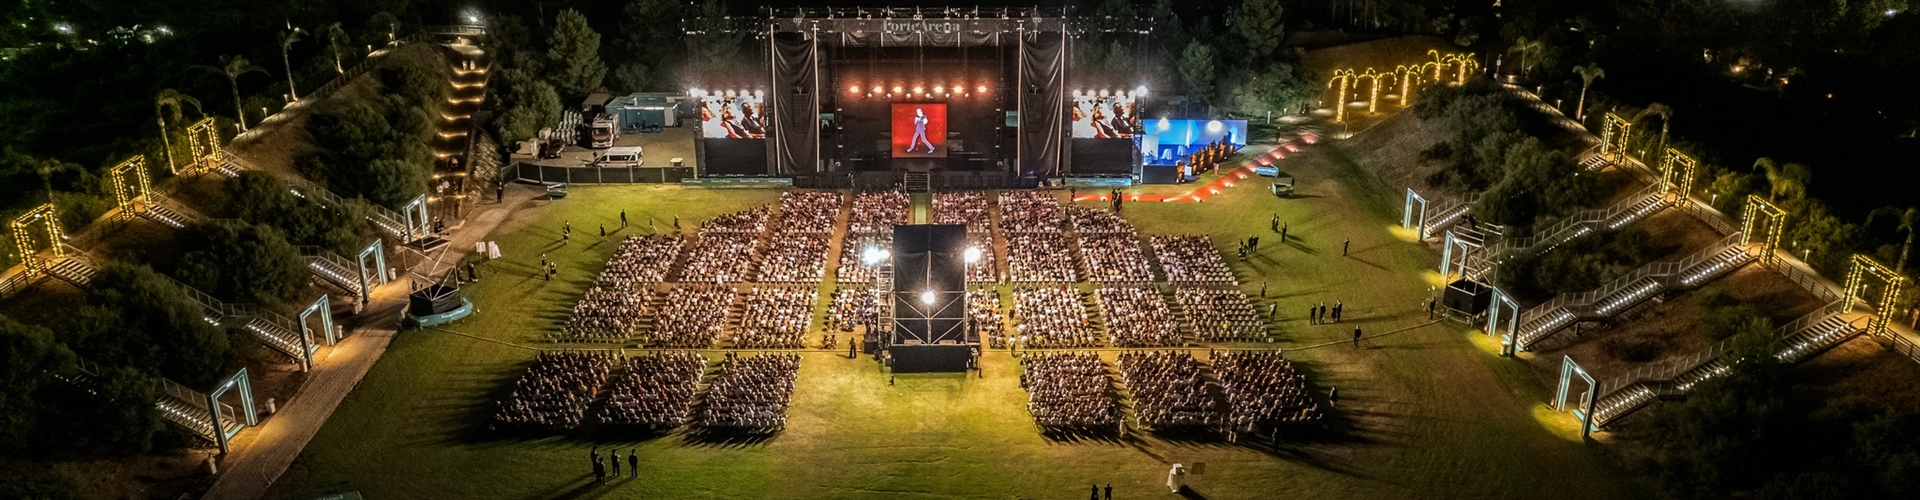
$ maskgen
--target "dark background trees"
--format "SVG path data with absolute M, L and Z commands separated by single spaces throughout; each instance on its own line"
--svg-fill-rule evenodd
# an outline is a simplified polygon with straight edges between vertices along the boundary
M 279 305 L 292 298 L 308 276 L 298 254 L 279 229 L 238 220 L 227 219 L 210 221 L 191 225 L 181 230 L 178 236 L 183 252 L 177 273 L 186 283 L 223 300 L 266 305 Z

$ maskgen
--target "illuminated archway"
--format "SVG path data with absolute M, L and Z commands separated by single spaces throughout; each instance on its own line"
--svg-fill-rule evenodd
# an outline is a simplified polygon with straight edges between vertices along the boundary
M 1594 378 L 1568 356 L 1563 356 L 1563 362 L 1554 409 L 1562 412 L 1567 411 L 1566 401 L 1573 377 L 1577 376 L 1585 381 L 1587 386 L 1580 408 L 1573 410 L 1581 422 L 1581 434 L 1583 439 L 1588 438 L 1593 427 L 1594 407 L 1598 399 L 1599 388 Z
M 34 273 L 47 271 L 36 255 L 41 250 L 50 249 L 56 258 L 64 256 L 64 248 L 61 243 L 64 237 L 60 228 L 55 207 L 49 203 L 35 208 L 10 222 L 11 234 L 15 240 L 17 248 L 28 276 Z M 41 239 L 35 238 L 36 234 L 44 234 L 44 244 Z
M 1406 191 L 1405 201 L 1403 207 L 1403 218 L 1401 226 L 1406 229 L 1415 230 L 1417 237 L 1424 238 L 1428 225 L 1428 202 L 1425 198 L 1409 187 Z
M 136 155 L 122 162 L 111 169 L 110 174 L 113 183 L 117 206 L 120 210 L 116 218 L 129 221 L 146 204 L 153 203 L 149 177 L 144 156 Z
M 1847 277 L 1843 312 L 1851 312 L 1856 298 L 1864 301 L 1871 291 L 1869 287 L 1874 281 L 1881 285 L 1879 289 L 1880 295 L 1874 305 L 1875 313 L 1869 323 L 1867 332 L 1877 336 L 1886 334 L 1889 322 L 1888 316 L 1894 311 L 1896 301 L 1906 278 L 1865 255 L 1855 254 L 1852 260 L 1852 268 Z
M 1762 245 L 1761 256 L 1764 262 L 1770 262 L 1775 258 L 1774 253 L 1784 232 L 1784 226 L 1788 215 L 1780 208 L 1763 198 L 1750 194 L 1748 202 L 1743 212 L 1742 242 L 1742 246 L 1758 243 Z
M 205 118 L 188 127 L 188 142 L 192 161 L 186 164 L 184 169 L 172 171 L 174 175 L 191 175 L 217 167 L 224 160 L 224 155 L 214 118 Z
M 1603 116 L 1602 139 L 1600 155 L 1615 163 L 1623 163 L 1626 155 L 1626 148 L 1632 125 L 1631 122 L 1613 113 L 1609 112 Z
M 1689 202 L 1692 184 L 1695 176 L 1697 161 L 1689 156 L 1674 148 L 1667 148 L 1663 160 L 1662 173 L 1663 193 L 1678 193 L 1675 203 L 1682 206 Z
M 1501 348 L 1502 355 L 1511 356 L 1515 355 L 1519 326 L 1518 321 L 1522 313 L 1519 302 L 1498 286 L 1492 288 L 1492 301 L 1485 330 L 1487 334 L 1499 340 Z

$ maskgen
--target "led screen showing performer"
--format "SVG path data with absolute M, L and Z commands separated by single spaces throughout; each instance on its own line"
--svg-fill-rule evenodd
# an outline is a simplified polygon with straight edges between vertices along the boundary
M 700 120 L 702 138 L 725 139 L 765 138 L 767 129 L 763 103 L 759 94 L 737 93 L 728 92 L 724 94 L 719 93 L 709 94 L 701 97 Z
M 1106 95 L 1090 92 L 1075 94 L 1071 107 L 1072 133 L 1073 138 L 1131 138 L 1141 132 L 1140 120 L 1134 96 L 1131 92 L 1123 92 Z
M 947 156 L 946 103 L 892 103 L 892 135 L 891 142 L 892 156 L 898 158 L 943 158 Z

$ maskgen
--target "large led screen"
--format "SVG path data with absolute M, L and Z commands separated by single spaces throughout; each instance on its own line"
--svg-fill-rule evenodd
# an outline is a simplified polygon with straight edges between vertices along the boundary
M 943 158 L 947 156 L 947 121 L 945 103 L 897 103 L 892 103 L 892 125 L 891 148 L 892 158 Z
M 1077 138 L 1099 138 L 1103 139 L 1130 138 L 1142 131 L 1134 97 L 1131 93 L 1119 93 L 1111 95 L 1103 95 L 1090 93 L 1078 93 L 1074 96 L 1070 113 L 1072 124 L 1072 137 Z
M 718 93 L 706 95 L 700 98 L 701 106 L 700 111 L 701 137 L 712 139 L 733 139 L 766 138 L 767 125 L 763 101 L 759 94 L 748 94 L 744 92 L 737 94 L 730 93 L 722 94 Z

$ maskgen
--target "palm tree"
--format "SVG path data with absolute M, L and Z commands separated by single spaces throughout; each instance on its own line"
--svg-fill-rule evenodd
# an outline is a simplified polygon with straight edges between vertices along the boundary
M 1524 37 L 1516 38 L 1514 45 L 1509 48 L 1509 53 L 1517 53 L 1521 58 L 1521 65 L 1523 77 L 1530 73 L 1531 63 L 1536 62 L 1546 48 L 1541 40 Z
M 302 35 L 306 34 L 305 30 L 301 28 L 293 28 L 289 26 L 289 30 L 282 33 L 280 39 L 280 45 L 282 49 L 284 69 L 286 69 L 289 86 L 289 95 L 291 101 L 297 101 L 299 98 L 297 94 L 297 87 L 294 81 L 292 72 L 291 72 L 289 51 L 292 45 L 300 40 Z
M 1763 157 L 1757 159 L 1753 165 L 1752 169 L 1764 171 L 1770 187 L 1768 202 L 1778 201 L 1783 195 L 1789 200 L 1796 200 L 1804 197 L 1810 170 L 1803 165 L 1796 163 L 1787 163 L 1779 166 L 1772 158 Z
M 333 55 L 337 74 L 345 74 L 342 62 L 343 55 L 352 51 L 351 36 L 345 31 L 340 23 L 336 22 L 325 27 L 329 52 Z
M 1576 109 L 1576 120 L 1584 121 L 1584 100 L 1587 94 L 1589 88 L 1594 81 L 1606 77 L 1605 71 L 1595 63 L 1590 63 L 1583 66 L 1574 66 L 1573 71 L 1579 75 L 1583 81 L 1583 86 L 1578 101 Z
M 170 138 L 166 125 L 166 117 L 170 115 L 176 123 L 181 119 L 183 104 L 192 106 L 197 113 L 201 112 L 201 105 L 198 100 L 169 87 L 159 92 L 155 99 L 156 121 L 160 129 L 167 160 L 171 172 L 179 172 L 171 151 Z
M 55 202 L 54 197 L 54 190 L 51 185 L 51 177 L 55 172 L 72 171 L 77 170 L 75 165 L 65 163 L 56 159 L 48 158 L 49 159 L 38 160 L 34 162 L 34 166 L 36 173 L 43 179 L 43 187 L 47 195 L 47 203 L 51 204 Z
M 1650 115 L 1659 115 L 1663 121 L 1659 145 L 1654 154 L 1663 154 L 1667 140 L 1672 111 L 1670 107 L 1661 103 L 1656 102 L 1652 103 L 1634 118 L 1633 122 L 1637 122 L 1643 118 Z
M 1914 243 L 1916 230 L 1920 228 L 1920 208 L 1909 207 L 1904 210 L 1894 207 L 1883 207 L 1870 213 L 1867 220 L 1867 225 L 1871 225 L 1875 217 L 1883 215 L 1892 215 L 1898 217 L 1898 224 L 1896 230 L 1905 232 L 1906 236 L 1894 270 L 1896 274 L 1904 273 L 1904 266 L 1907 261 L 1911 247 Z
M 201 68 L 214 73 L 223 75 L 229 80 L 233 98 L 236 108 L 236 115 L 239 128 L 243 132 L 247 130 L 246 121 L 244 117 L 244 108 L 237 85 L 237 79 L 241 76 L 252 73 L 266 74 L 265 70 L 254 65 L 243 56 L 233 55 L 223 55 L 219 57 L 221 64 L 217 66 L 199 66 Z

